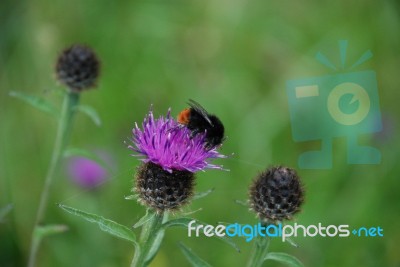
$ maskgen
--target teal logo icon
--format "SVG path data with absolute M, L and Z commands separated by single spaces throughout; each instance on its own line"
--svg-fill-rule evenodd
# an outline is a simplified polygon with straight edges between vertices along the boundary
M 357 71 L 351 71 L 372 57 L 372 53 L 368 50 L 349 68 L 345 68 L 347 41 L 339 41 L 342 68 L 343 72 L 339 71 L 322 53 L 317 53 L 316 57 L 318 61 L 336 72 L 333 74 L 319 77 L 291 80 L 287 82 L 286 86 L 292 130 L 292 136 L 295 142 L 320 141 L 321 145 L 320 149 L 315 151 L 307 151 L 299 155 L 298 164 L 301 169 L 325 169 L 332 168 L 332 143 L 334 137 L 345 137 L 347 141 L 347 164 L 379 164 L 381 160 L 381 154 L 377 148 L 365 145 L 360 145 L 358 141 L 360 135 L 373 133 L 381 131 L 382 126 L 376 74 L 373 70 Z

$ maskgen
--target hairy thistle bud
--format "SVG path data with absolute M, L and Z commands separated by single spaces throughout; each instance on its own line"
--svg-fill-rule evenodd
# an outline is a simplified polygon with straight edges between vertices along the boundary
M 285 167 L 273 167 L 262 173 L 256 178 L 250 188 L 250 208 L 255 211 L 260 220 L 273 223 L 277 221 L 290 220 L 295 213 L 299 212 L 304 199 L 304 190 L 301 184 L 300 179 L 295 170 Z
M 151 162 L 144 163 L 140 166 L 136 175 L 136 186 L 135 191 L 138 193 L 140 202 L 144 205 L 152 208 L 160 212 L 167 210 L 177 210 L 188 202 L 193 193 L 195 178 L 194 173 L 184 170 L 183 171 L 175 170 L 171 172 L 166 171 L 162 167 Z
M 100 67 L 100 63 L 95 53 L 89 48 L 85 46 L 79 45 L 73 45 L 62 52 L 58 58 L 56 65 L 56 71 L 57 79 L 62 83 L 69 87 L 70 90 L 76 92 L 82 92 L 80 91 L 96 86 L 96 81 L 99 75 Z
M 133 131 L 133 136 L 132 140 L 133 146 L 128 147 L 143 156 L 144 163 L 140 166 L 136 175 L 136 184 L 134 190 L 138 195 L 140 203 L 159 212 L 170 210 L 177 210 L 189 202 L 190 198 L 193 194 L 195 179 L 194 173 L 207 168 L 221 169 L 221 166 L 210 164 L 209 159 L 226 157 L 217 152 L 216 148 L 208 149 L 205 146 L 204 135 L 197 135 L 193 137 L 190 130 L 185 127 L 180 127 L 179 123 L 172 118 L 169 111 L 165 118 L 154 119 L 152 111 L 145 118 L 141 129 L 136 125 Z

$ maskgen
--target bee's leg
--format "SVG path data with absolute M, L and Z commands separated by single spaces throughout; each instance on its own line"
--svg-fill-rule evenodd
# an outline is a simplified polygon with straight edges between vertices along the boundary
M 192 130 L 191 133 L 190 137 L 193 138 L 198 134 L 200 133 L 199 130 L 195 129 L 196 130 Z

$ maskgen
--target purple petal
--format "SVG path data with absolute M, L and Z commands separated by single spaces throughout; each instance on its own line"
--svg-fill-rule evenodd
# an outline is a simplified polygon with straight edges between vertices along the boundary
M 142 155 L 146 161 L 150 161 L 159 165 L 165 170 L 170 172 L 175 169 L 178 170 L 187 170 L 193 172 L 201 171 L 207 168 L 212 169 L 222 169 L 222 166 L 210 164 L 208 161 L 215 158 L 223 158 L 227 157 L 217 152 L 216 147 L 208 151 L 205 147 L 205 135 L 197 135 L 191 138 L 191 132 L 187 127 L 183 127 L 175 120 L 170 116 L 171 110 L 169 109 L 165 118 L 162 116 L 155 120 L 151 109 L 143 121 L 141 130 L 136 123 L 132 131 L 133 135 L 132 140 L 133 146 L 128 146 L 128 148 Z

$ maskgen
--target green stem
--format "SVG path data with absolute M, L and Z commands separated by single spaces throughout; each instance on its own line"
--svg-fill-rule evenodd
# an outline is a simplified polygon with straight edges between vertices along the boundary
M 35 233 L 40 226 L 44 217 L 46 212 L 49 193 L 55 174 L 59 166 L 62 156 L 63 151 L 68 142 L 71 125 L 72 118 L 74 113 L 74 109 L 77 105 L 79 101 L 79 94 L 72 92 L 67 92 L 64 98 L 61 112 L 58 124 L 57 132 L 50 163 L 45 180 L 44 186 L 41 194 L 40 201 L 36 217 L 34 228 L 32 234 L 32 238 L 28 263 L 28 267 L 34 267 L 38 250 L 40 245 L 40 241 L 35 237 Z
M 157 237 L 158 232 L 162 225 L 163 221 L 164 213 L 158 214 L 160 213 L 155 213 L 153 217 L 142 227 L 142 231 L 139 242 L 138 246 L 136 248 L 135 254 L 130 267 L 142 267 L 147 266 L 148 262 L 148 255 Z
M 253 252 L 251 256 L 247 265 L 247 267 L 260 267 L 264 261 L 266 256 L 267 255 L 269 246 L 270 238 L 268 237 L 257 236 L 254 243 L 254 247 Z

